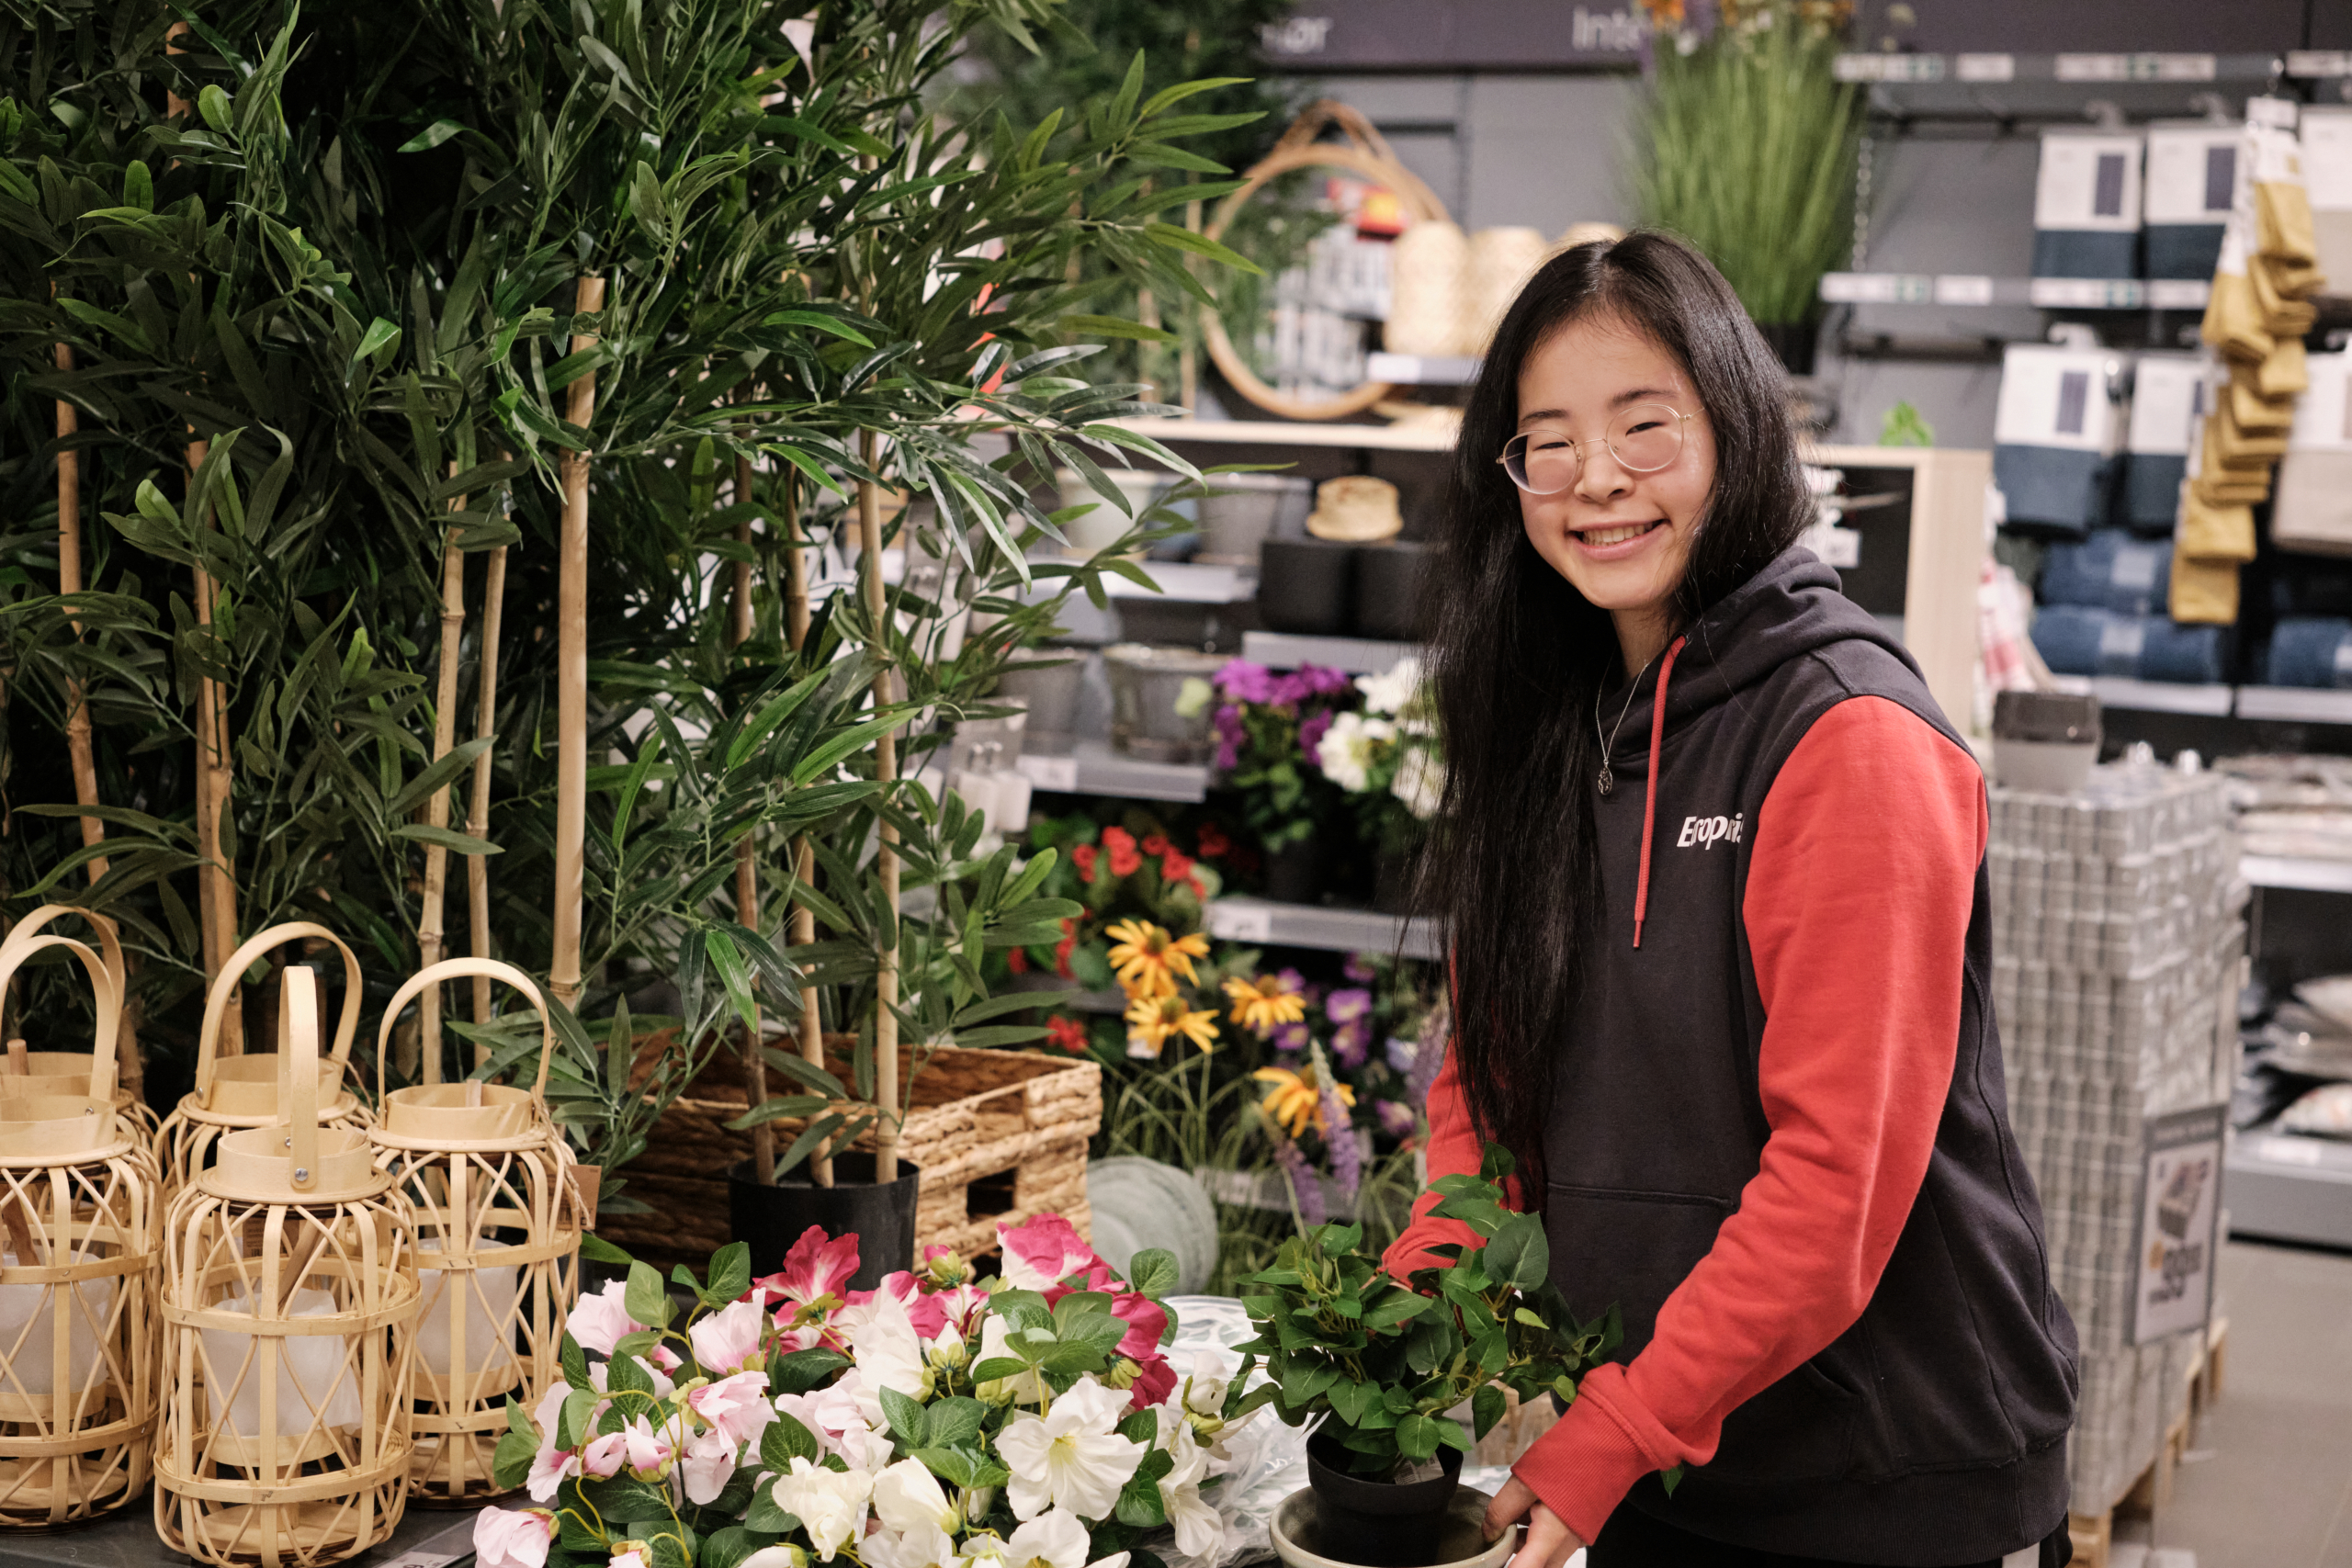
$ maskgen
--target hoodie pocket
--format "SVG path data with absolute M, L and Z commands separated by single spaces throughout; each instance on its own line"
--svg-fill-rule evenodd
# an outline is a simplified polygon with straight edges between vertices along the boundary
M 1786 1483 L 1842 1477 L 1851 1471 L 1855 1434 L 1862 1408 L 1861 1399 L 1809 1360 L 1733 1411 L 1724 1420 L 1716 1456 L 1702 1472 L 1712 1481 L 1733 1483 Z
M 1628 1360 L 1650 1342 L 1662 1303 L 1713 1247 L 1719 1228 L 1735 1206 L 1730 1201 L 1701 1195 L 1555 1184 L 1548 1185 L 1544 1217 L 1551 1255 L 1551 1277 L 1580 1322 L 1597 1319 L 1614 1304 L 1622 1314 L 1625 1336 L 1618 1358 Z

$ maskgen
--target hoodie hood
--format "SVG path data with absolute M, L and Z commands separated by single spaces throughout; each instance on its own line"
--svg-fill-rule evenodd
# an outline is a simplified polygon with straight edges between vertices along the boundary
M 1668 677 L 1663 723 L 1669 733 L 1682 722 L 1765 681 L 1779 668 L 1831 644 L 1863 641 L 1889 651 L 1917 676 L 1919 669 L 1901 644 L 1870 614 L 1843 594 L 1838 574 L 1803 547 L 1792 547 L 1679 633 L 1680 648 Z M 1624 706 L 1625 720 L 1609 754 L 1612 765 L 1622 767 L 1637 752 L 1650 750 L 1656 716 L 1655 685 L 1668 660 L 1662 656 L 1640 679 L 1633 694 L 1621 687 L 1602 697 L 1601 708 L 1612 714 Z

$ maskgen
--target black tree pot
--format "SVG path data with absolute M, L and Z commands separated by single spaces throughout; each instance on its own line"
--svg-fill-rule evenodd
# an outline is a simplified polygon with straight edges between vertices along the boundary
M 1340 636 L 1349 634 L 1358 547 L 1351 544 L 1311 538 L 1267 538 L 1261 547 L 1258 604 L 1260 615 L 1269 629 L 1295 635 Z
M 1430 632 L 1430 605 L 1424 588 L 1425 572 L 1434 547 L 1422 542 L 1398 539 L 1361 547 L 1357 554 L 1354 622 L 1356 636 L 1378 640 L 1419 642 Z
M 1423 1568 L 1433 1561 L 1458 1482 L 1464 1455 L 1450 1446 L 1440 1446 L 1437 1456 L 1442 1473 L 1430 1479 L 1399 1483 L 1347 1472 L 1349 1455 L 1334 1434 L 1318 1431 L 1306 1444 L 1310 1484 L 1319 1501 L 1320 1555 L 1367 1568 Z
M 859 1238 L 859 1267 L 844 1289 L 875 1290 L 888 1274 L 912 1269 L 920 1172 L 901 1160 L 896 1180 L 876 1186 L 873 1154 L 847 1151 L 832 1156 L 833 1187 L 817 1187 L 806 1164 L 783 1176 L 775 1186 L 763 1186 L 752 1178 L 748 1159 L 728 1169 L 731 1236 L 748 1245 L 754 1278 L 778 1271 L 790 1247 L 813 1224 L 833 1237 L 854 1234 Z
M 1758 331 L 1791 376 L 1808 377 L 1814 374 L 1819 327 L 1816 321 L 1758 324 Z
M 1319 904 L 1324 886 L 1326 858 L 1321 841 L 1312 835 L 1267 852 L 1264 858 L 1265 896 L 1270 901 L 1289 904 Z

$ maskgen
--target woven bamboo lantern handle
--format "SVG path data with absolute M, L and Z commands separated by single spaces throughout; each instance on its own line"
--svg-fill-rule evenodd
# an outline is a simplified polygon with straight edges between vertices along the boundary
M 118 925 L 110 917 L 68 905 L 48 904 L 35 909 L 11 928 L 5 942 L 0 942 L 0 958 L 20 942 L 28 941 L 59 918 L 77 917 L 85 920 L 96 933 L 118 1001 L 118 1012 L 127 1000 L 127 971 L 119 938 Z
M 535 1104 L 544 1113 L 544 1087 L 555 1042 L 551 1016 L 541 990 L 529 976 L 515 967 L 495 960 L 464 956 L 443 960 L 419 971 L 400 987 L 383 1011 L 379 1040 L 378 1100 L 380 1105 L 386 1098 L 384 1066 L 390 1034 L 398 1017 L 409 1001 L 431 986 L 464 977 L 481 977 L 501 981 L 524 994 L 541 1018 L 543 1033 L 537 1070 L 531 1090 Z M 438 1043 L 425 1042 L 428 1053 Z
M 360 967 L 352 948 L 330 930 L 311 922 L 293 921 L 268 928 L 250 939 L 231 956 L 211 985 L 199 1033 L 199 1051 L 195 1077 L 195 1089 L 199 1098 L 208 1100 L 215 1079 L 220 1034 L 224 1015 L 246 969 L 266 953 L 294 940 L 314 937 L 330 942 L 343 955 L 345 981 L 344 1003 L 331 1057 L 340 1067 L 346 1066 L 358 1022 L 364 986 Z M 300 967 L 307 973 L 307 965 L 288 965 L 287 975 Z
M 319 1174 L 317 1097 L 319 1072 L 316 976 L 307 965 L 289 965 L 283 973 L 278 1021 L 279 1099 L 287 1118 L 284 1123 L 290 1159 L 288 1178 L 297 1192 L 314 1188 Z
M 4 991 L 26 959 L 42 949 L 60 946 L 79 959 L 91 981 L 96 1000 L 96 1028 L 89 1094 L 92 1099 L 111 1105 L 116 1074 L 116 1047 L 122 997 L 105 960 L 80 941 L 54 934 L 24 937 L 13 931 L 6 942 L 0 945 L 0 991 Z

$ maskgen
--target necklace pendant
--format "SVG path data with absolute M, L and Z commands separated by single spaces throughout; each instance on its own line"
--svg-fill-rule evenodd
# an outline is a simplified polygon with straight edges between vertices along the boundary
M 1610 767 L 1604 762 L 1599 773 L 1597 783 L 1600 795 L 1606 798 L 1611 794 L 1613 787 L 1613 774 Z

